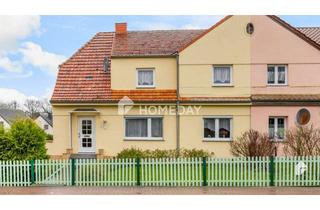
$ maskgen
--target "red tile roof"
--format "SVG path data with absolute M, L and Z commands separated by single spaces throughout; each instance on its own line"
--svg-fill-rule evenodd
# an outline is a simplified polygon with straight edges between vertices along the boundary
M 252 101 L 320 101 L 320 94 L 259 94 L 255 95 L 252 95 L 251 97 Z
M 170 102 L 175 102 L 177 99 L 176 90 L 158 90 L 154 89 L 156 90 L 111 90 L 111 98 L 116 101 L 120 100 L 121 99 L 126 96 L 130 98 L 132 100 L 136 102 L 148 101 L 159 102 L 165 102 L 163 101 Z
M 106 73 L 104 70 L 104 59 L 111 56 L 112 45 L 113 41 L 114 33 L 97 33 L 93 38 L 80 49 L 69 59 L 60 66 L 59 72 L 51 101 L 54 103 L 61 102 L 98 102 L 105 101 L 111 98 L 110 81 L 110 68 Z
M 320 27 L 298 27 L 297 29 L 313 40 L 319 44 L 320 46 Z
M 112 54 L 112 56 L 162 56 L 172 55 L 178 51 L 183 46 L 187 44 L 206 30 L 155 30 L 153 31 L 130 31 L 126 34 L 116 34 Z
M 191 102 L 189 103 L 196 102 L 215 102 L 219 103 L 230 102 L 234 103 L 241 102 L 251 102 L 250 97 L 181 97 L 178 99 L 182 102 Z

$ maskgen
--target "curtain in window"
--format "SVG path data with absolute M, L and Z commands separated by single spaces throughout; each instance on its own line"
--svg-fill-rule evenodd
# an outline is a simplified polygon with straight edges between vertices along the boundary
M 280 84 L 284 84 L 285 82 L 285 67 L 278 67 L 278 83 Z
M 277 137 L 280 139 L 283 139 L 284 137 L 284 133 L 285 129 L 284 124 L 284 118 L 280 118 L 276 119 L 278 120 Z
M 138 74 L 138 85 L 144 86 L 145 85 L 153 85 L 153 71 L 139 71 Z
M 126 119 L 126 137 L 147 137 L 147 119 Z
M 207 138 L 215 138 L 215 119 L 204 119 L 204 137 Z
M 230 119 L 219 119 L 219 138 L 230 138 Z
M 214 67 L 214 83 L 221 84 L 225 84 L 230 83 L 230 67 Z
M 272 139 L 274 138 L 275 128 L 275 119 L 273 118 L 269 118 L 269 138 Z
M 274 67 L 268 67 L 268 82 L 269 84 L 273 84 L 274 82 L 275 72 Z
M 154 137 L 162 137 L 162 118 L 152 118 L 151 121 L 151 136 Z

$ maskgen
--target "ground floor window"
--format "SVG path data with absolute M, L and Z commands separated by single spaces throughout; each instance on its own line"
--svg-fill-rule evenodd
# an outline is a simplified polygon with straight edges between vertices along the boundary
M 231 131 L 232 127 L 231 124 L 232 118 L 230 117 L 208 117 L 204 118 L 204 139 L 207 140 L 231 140 Z
M 269 117 L 269 137 L 270 139 L 279 140 L 283 140 L 285 135 L 285 130 L 286 118 L 284 117 Z
M 128 139 L 146 139 L 155 140 L 162 139 L 163 135 L 163 118 L 161 117 L 126 117 L 125 120 L 125 138 Z

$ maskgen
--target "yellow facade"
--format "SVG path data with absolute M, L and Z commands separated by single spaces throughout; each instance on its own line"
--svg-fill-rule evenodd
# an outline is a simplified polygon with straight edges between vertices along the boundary
M 246 25 L 250 20 L 250 16 L 233 16 L 217 27 L 179 53 L 180 91 L 180 96 L 191 97 L 219 97 L 224 96 L 228 97 L 237 96 L 250 96 L 250 36 L 245 32 Z M 233 85 L 226 87 L 220 87 L 213 86 L 212 78 L 214 65 L 232 65 L 233 73 Z
M 202 105 L 200 110 L 199 115 L 184 115 L 180 116 L 180 132 L 181 148 L 193 149 L 194 148 L 206 150 L 214 153 L 216 157 L 226 157 L 231 156 L 230 149 L 230 141 L 209 141 L 204 139 L 204 124 L 203 117 L 213 117 L 217 116 L 222 117 L 224 116 L 231 117 L 232 121 L 231 122 L 231 139 L 233 140 L 239 136 L 244 132 L 250 128 L 250 109 L 249 105 L 229 105 L 225 104 L 223 105 Z
M 112 58 L 111 63 L 112 68 L 111 75 L 111 88 L 115 90 L 130 90 L 137 89 L 137 69 L 142 68 L 149 68 L 154 69 L 155 77 L 155 89 L 176 89 L 177 85 L 176 81 L 177 69 L 176 59 L 174 58 Z
M 77 112 L 71 114 L 72 124 L 69 123 L 70 113 L 81 106 L 69 105 L 71 106 L 54 106 L 53 111 L 54 112 L 53 119 L 55 124 L 54 129 L 54 139 L 52 143 L 47 143 L 48 153 L 51 155 L 60 155 L 67 152 L 67 149 L 72 149 L 72 153 L 79 153 L 79 138 L 78 140 L 79 125 L 78 121 L 80 117 L 94 117 L 95 125 L 94 127 L 95 133 L 96 144 L 95 149 L 98 154 L 99 150 L 103 150 L 103 155 L 110 156 L 114 156 L 122 150 L 126 148 L 131 148 L 133 147 L 143 149 L 176 149 L 176 124 L 175 115 L 166 114 L 165 112 L 155 113 L 151 115 L 143 113 L 140 115 L 140 105 L 137 105 L 133 108 L 125 115 L 119 115 L 117 105 L 89 105 L 84 107 L 89 108 L 93 108 L 98 112 L 94 113 Z M 159 116 L 163 117 L 163 140 L 126 140 L 124 136 L 124 118 L 130 116 Z M 72 133 L 70 133 L 70 125 L 72 128 Z M 142 111 L 146 105 L 142 105 Z

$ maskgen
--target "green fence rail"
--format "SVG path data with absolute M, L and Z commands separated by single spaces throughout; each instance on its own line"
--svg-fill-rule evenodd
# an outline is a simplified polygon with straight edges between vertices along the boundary
M 233 186 L 237 187 L 264 186 L 320 186 L 320 157 L 248 157 L 226 158 L 157 158 L 135 159 L 82 159 L 60 160 L 10 161 L 0 161 L 0 186 L 28 186 L 33 185 L 98 186 L 192 186 Z

